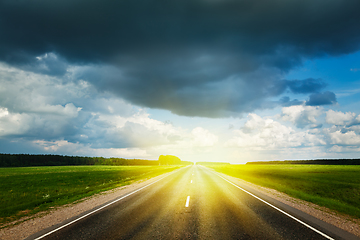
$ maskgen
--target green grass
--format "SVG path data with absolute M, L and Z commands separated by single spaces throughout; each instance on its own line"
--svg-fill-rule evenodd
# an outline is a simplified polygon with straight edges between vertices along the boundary
M 0 223 L 4 223 L 48 209 L 51 207 L 67 204 L 91 195 L 107 190 L 132 183 L 133 181 L 150 178 L 179 168 L 179 166 L 61 166 L 57 167 L 34 167 L 12 168 L 0 168 Z
M 274 189 L 285 193 L 293 197 L 314 203 L 360 219 L 360 166 L 348 166 L 342 165 L 338 166 L 332 165 L 292 165 L 280 164 L 278 165 L 237 165 L 215 166 L 208 166 L 215 170 L 244 180 L 255 184 Z

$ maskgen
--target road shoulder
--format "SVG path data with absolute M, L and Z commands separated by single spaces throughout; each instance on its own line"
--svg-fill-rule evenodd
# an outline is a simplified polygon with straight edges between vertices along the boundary
M 150 179 L 137 181 L 131 184 L 100 193 L 84 199 L 78 202 L 55 208 L 49 211 L 37 213 L 33 216 L 15 221 L 9 224 L 9 226 L 0 230 L 0 239 L 5 240 L 13 240 L 24 239 L 42 230 L 53 226 L 59 224 L 83 213 L 91 210 L 114 200 L 118 198 L 134 191 L 160 179 L 174 172 L 175 171 L 163 174 Z
M 286 205 L 296 209 L 309 215 L 324 222 L 328 223 L 337 227 L 358 237 L 360 237 L 360 220 L 344 214 L 342 214 L 324 207 L 319 206 L 315 204 L 291 197 L 284 193 L 268 188 L 257 185 L 243 180 L 238 178 L 234 177 L 221 173 L 216 172 L 210 169 L 208 170 L 212 171 L 234 183 L 254 190 L 262 194 Z

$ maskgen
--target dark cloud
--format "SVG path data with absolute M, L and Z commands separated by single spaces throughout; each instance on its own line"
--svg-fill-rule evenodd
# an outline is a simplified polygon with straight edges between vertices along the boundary
M 287 87 L 278 83 L 275 78 L 270 78 L 278 73 L 267 69 L 261 69 L 248 74 L 241 74 L 226 78 L 222 70 L 218 70 L 215 64 L 213 68 L 205 66 L 202 66 L 197 62 L 192 63 L 184 63 L 182 68 L 185 72 L 177 72 L 172 70 L 170 65 L 173 63 L 164 64 L 162 69 L 154 69 L 150 73 L 146 70 L 129 73 L 129 72 L 116 69 L 95 70 L 89 69 L 80 74 L 81 78 L 93 83 L 101 89 L 112 92 L 123 97 L 131 102 L 141 106 L 156 108 L 169 109 L 174 113 L 180 115 L 192 116 L 215 117 L 234 115 L 244 112 L 248 112 L 258 108 L 267 108 L 263 100 L 270 97 L 279 96 Z M 105 71 L 99 75 L 107 76 L 100 82 L 96 81 L 98 73 Z M 216 76 L 220 76 L 225 79 L 216 78 Z M 194 66 L 197 63 L 199 67 Z
M 45 54 L 41 56 L 37 56 L 35 61 L 30 61 L 30 65 L 26 66 L 23 66 L 25 70 L 29 70 L 38 73 L 46 74 L 49 75 L 60 76 L 64 75 L 67 71 L 68 65 L 66 61 L 60 57 L 55 54 L 50 52 Z
M 16 1 L 2 0 L 0 9 L 1 21 L 0 28 L 2 32 L 1 45 L 2 58 L 16 61 L 22 53 L 33 55 L 40 55 L 46 52 L 54 51 L 73 61 L 110 61 L 116 56 L 138 53 L 150 50 L 167 51 L 182 48 L 187 49 L 192 48 L 208 50 L 215 48 L 224 51 L 261 56 L 263 61 L 284 67 L 298 62 L 299 55 L 340 54 L 358 49 L 359 26 L 360 18 L 357 11 L 360 5 L 357 0 L 341 1 L 307 0 L 303 1 L 261 0 L 256 2 L 243 0 L 208 1 L 204 0 L 162 1 L 145 0 L 141 1 L 111 1 L 81 0 L 47 1 L 43 0 L 31 1 Z
M 30 143 L 22 138 L 16 139 L 13 138 L 11 142 L 7 139 L 0 139 L 0 153 L 16 154 L 20 152 L 30 154 L 42 154 L 46 153 L 43 148 L 41 148 L 35 145 Z
M 296 105 L 300 105 L 304 103 L 303 101 L 300 101 L 297 99 L 290 100 L 290 97 L 286 96 L 282 97 L 279 101 L 279 102 L 282 106 L 287 107 Z
M 293 93 L 298 94 L 306 94 L 311 93 L 318 92 L 323 89 L 328 85 L 320 79 L 316 79 L 310 78 L 309 79 L 301 80 L 296 80 L 286 81 L 286 83 L 289 88 Z
M 306 94 L 319 92 L 327 85 L 321 81 L 314 79 L 285 81 L 281 82 L 281 75 L 301 64 L 303 59 L 324 56 L 333 56 L 350 53 L 359 50 L 360 40 L 360 2 L 356 0 L 343 1 L 305 0 L 301 1 L 265 0 L 252 1 L 242 0 L 227 0 L 221 1 L 205 0 L 143 1 L 79 0 L 48 1 L 44 0 L 28 1 L 0 0 L 0 60 L 25 69 L 44 74 L 61 76 L 67 73 L 66 69 L 71 64 L 95 67 L 81 75 L 99 89 L 112 92 L 135 104 L 155 108 L 168 109 L 179 115 L 218 117 L 265 107 L 264 99 L 282 94 L 287 88 L 294 93 Z M 266 72 L 270 69 L 274 72 L 270 75 Z M 317 94 L 310 97 L 310 102 Z M 44 58 L 46 53 L 51 54 Z
M 310 126 L 310 129 L 319 129 L 323 127 L 323 124 L 314 124 Z
M 327 91 L 323 93 L 315 93 L 311 94 L 308 101 L 306 101 L 306 105 L 313 106 L 327 105 L 331 105 L 337 103 L 337 101 L 336 97 L 334 93 L 329 91 Z

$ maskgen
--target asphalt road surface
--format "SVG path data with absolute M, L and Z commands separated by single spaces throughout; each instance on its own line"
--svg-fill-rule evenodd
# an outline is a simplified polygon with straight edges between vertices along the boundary
M 121 198 L 105 207 L 83 215 L 56 226 L 33 235 L 28 239 L 158 239 L 284 239 L 288 240 L 299 239 L 360 239 L 354 236 L 328 224 L 322 222 L 289 207 L 265 197 L 257 194 L 253 195 L 242 187 L 227 180 L 207 168 L 200 166 L 190 166 L 181 169 L 144 188 Z

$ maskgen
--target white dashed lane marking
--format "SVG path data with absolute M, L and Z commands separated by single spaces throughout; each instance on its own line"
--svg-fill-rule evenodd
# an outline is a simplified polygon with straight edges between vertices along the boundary
M 191 196 L 187 196 L 187 198 L 186 202 L 185 207 L 189 207 L 190 197 Z

